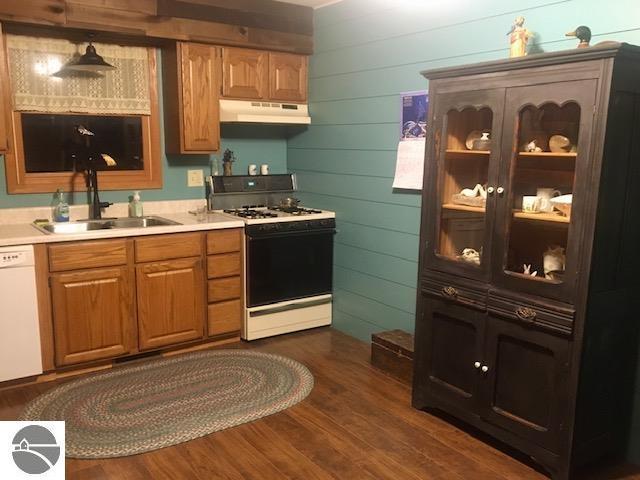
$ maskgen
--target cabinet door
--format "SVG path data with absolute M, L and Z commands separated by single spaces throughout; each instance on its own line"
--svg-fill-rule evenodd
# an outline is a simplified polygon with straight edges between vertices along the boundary
M 219 82 L 217 48 L 207 45 L 179 42 L 178 46 L 180 54 L 180 59 L 182 134 L 182 151 L 189 153 L 218 151 L 219 147 Z
M 5 104 L 9 104 L 10 93 L 9 88 L 8 74 L 6 64 L 4 42 L 4 37 L 0 24 L 0 107 L 0 152 L 5 151 L 8 145 L 8 140 L 7 119 L 9 110 Z
M 269 53 L 269 99 L 274 100 L 298 102 L 303 102 L 307 100 L 307 57 L 302 55 L 289 54 L 283 53 Z
M 182 342 L 203 337 L 204 327 L 204 301 L 205 285 L 201 258 L 190 258 L 140 265 L 136 267 L 136 274 L 138 302 L 138 332 L 140 349 L 149 349 Z
M 477 410 L 477 390 L 480 368 L 482 361 L 481 353 L 484 315 L 472 309 L 441 301 L 422 294 L 421 298 L 423 315 L 418 320 L 416 327 L 414 389 L 419 390 L 422 397 L 435 397 L 450 408 L 452 413 L 459 411 L 472 412 Z
M 585 218 L 596 213 L 586 211 L 592 172 L 590 152 L 597 84 L 596 79 L 509 88 L 506 99 L 500 187 L 496 225 L 499 241 L 495 243 L 493 280 L 496 284 L 510 290 L 523 291 L 572 303 L 576 279 L 580 273 L 581 243 Z
M 482 373 L 484 377 L 482 384 L 482 416 L 487 421 L 512 432 L 551 451 L 557 451 L 562 430 L 567 428 L 564 423 L 567 400 L 567 393 L 569 352 L 570 342 L 565 338 L 549 334 L 489 316 L 485 336 L 485 354 L 487 371 Z
M 268 90 L 268 53 L 263 51 L 238 48 L 223 48 L 223 58 L 222 62 L 223 76 L 223 84 L 222 95 L 225 97 L 251 99 L 266 99 Z
M 423 223 L 426 227 L 427 244 L 422 246 L 427 249 L 423 257 L 430 268 L 479 279 L 488 279 L 492 238 L 491 234 L 495 199 L 494 190 L 498 176 L 499 148 L 501 137 L 504 89 L 448 94 L 437 94 L 432 101 L 430 116 L 434 131 L 427 146 L 427 153 Z M 485 133 L 486 141 L 479 141 Z
M 55 274 L 51 276 L 51 283 L 54 329 L 56 365 L 67 365 L 123 355 L 133 350 L 134 340 L 133 326 L 135 321 L 132 271 L 126 267 L 115 267 L 78 272 Z

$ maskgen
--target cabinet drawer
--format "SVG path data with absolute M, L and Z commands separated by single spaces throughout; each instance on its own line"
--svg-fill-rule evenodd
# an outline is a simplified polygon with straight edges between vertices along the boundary
M 239 275 L 241 274 L 241 260 L 240 253 L 229 253 L 225 254 L 214 255 L 207 257 L 207 266 L 208 278 L 215 278 Z
M 568 305 L 550 301 L 537 300 L 497 290 L 491 290 L 488 296 L 488 311 L 499 316 L 527 325 L 534 325 L 543 329 L 567 335 L 571 334 L 573 330 L 573 322 L 575 315 L 575 309 Z
M 208 302 L 214 302 L 238 298 L 241 296 L 241 279 L 239 276 L 230 277 L 208 280 Z
M 87 241 L 79 243 L 67 243 L 49 246 L 49 267 L 51 272 L 65 271 L 70 270 L 125 265 L 127 262 L 127 242 L 123 239 L 117 239 L 113 240 Z
M 240 299 L 210 304 L 208 307 L 208 332 L 209 336 L 239 331 L 241 327 L 242 307 Z
M 486 288 L 476 282 L 469 284 L 463 281 L 465 279 L 454 278 L 441 274 L 435 276 L 434 274 L 422 276 L 422 291 L 429 295 L 482 310 L 486 310 L 486 304 L 487 292 Z
M 207 233 L 207 254 L 216 254 L 232 252 L 236 252 L 241 250 L 242 234 L 242 229 L 231 229 L 227 230 L 223 230 Z
M 184 234 L 170 234 L 137 238 L 135 241 L 135 258 L 137 263 L 177 258 L 192 257 L 201 255 L 201 233 L 186 233 Z

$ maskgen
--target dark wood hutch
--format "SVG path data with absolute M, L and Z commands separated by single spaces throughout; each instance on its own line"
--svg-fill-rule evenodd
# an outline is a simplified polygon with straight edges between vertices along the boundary
M 600 46 L 422 72 L 429 81 L 430 106 L 425 166 L 415 344 L 414 407 L 442 409 L 533 457 L 557 479 L 568 479 L 576 467 L 609 454 L 623 452 L 629 431 L 637 360 L 638 328 L 640 316 L 640 47 L 609 42 Z M 486 132 L 490 142 L 472 142 Z

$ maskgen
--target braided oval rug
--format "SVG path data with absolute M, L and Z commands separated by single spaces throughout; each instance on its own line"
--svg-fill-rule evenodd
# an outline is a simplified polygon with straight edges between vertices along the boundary
M 20 420 L 64 420 L 66 424 L 66 456 L 73 458 L 102 458 L 127 456 L 170 446 L 260 418 L 283 410 L 303 400 L 313 388 L 313 376 L 305 366 L 291 359 L 279 355 L 242 350 L 230 349 L 193 353 L 122 367 L 63 384 L 38 397 L 27 405 Z

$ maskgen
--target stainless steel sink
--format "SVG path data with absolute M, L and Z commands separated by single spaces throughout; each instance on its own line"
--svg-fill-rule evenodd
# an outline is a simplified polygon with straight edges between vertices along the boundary
M 144 228 L 156 226 L 177 225 L 181 223 L 155 216 L 147 216 L 138 218 L 115 218 L 96 220 L 39 224 L 32 224 L 37 228 L 47 234 L 69 234 L 84 233 L 92 231 L 110 229 L 139 228 Z

